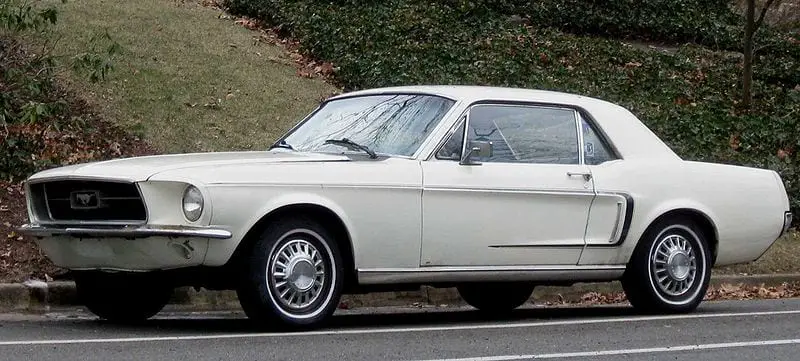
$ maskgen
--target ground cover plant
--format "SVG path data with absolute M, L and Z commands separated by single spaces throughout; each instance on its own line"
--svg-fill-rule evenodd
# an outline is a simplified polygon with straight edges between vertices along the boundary
M 759 36 L 760 55 L 756 63 L 753 107 L 744 110 L 740 104 L 741 53 L 737 51 L 741 32 L 734 9 L 726 1 L 676 0 L 621 1 L 604 2 L 602 6 L 587 0 L 557 0 L 534 3 L 510 0 L 500 2 L 455 0 L 431 3 L 414 0 L 365 1 L 345 0 L 321 2 L 308 0 L 227 0 L 223 3 L 234 13 L 252 18 L 297 41 L 305 52 L 336 67 L 332 78 L 347 90 L 372 87 L 411 84 L 475 84 L 535 88 L 572 92 L 613 101 L 628 107 L 685 159 L 727 163 L 775 169 L 784 177 L 794 212 L 800 211 L 800 158 L 797 153 L 800 138 L 800 35 L 764 26 Z M 655 49 L 642 42 L 658 40 Z

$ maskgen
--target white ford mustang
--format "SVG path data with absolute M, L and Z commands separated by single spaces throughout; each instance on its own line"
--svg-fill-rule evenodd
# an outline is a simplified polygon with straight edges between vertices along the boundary
M 756 261 L 790 226 L 789 201 L 781 178 L 775 171 L 681 160 L 628 110 L 605 101 L 566 93 L 507 88 L 462 86 L 417 86 L 372 89 L 330 97 L 266 151 L 165 155 L 112 160 L 50 169 L 31 176 L 26 183 L 30 222 L 19 229 L 32 236 L 55 264 L 74 271 L 79 297 L 87 308 L 102 318 L 124 322 L 149 318 L 162 310 L 175 286 L 191 286 L 235 290 L 249 319 L 304 327 L 318 326 L 334 312 L 341 294 L 396 290 L 423 285 L 456 287 L 465 302 L 485 312 L 507 312 L 525 303 L 536 285 L 621 280 L 631 305 L 648 312 L 689 312 L 703 300 L 713 266 Z

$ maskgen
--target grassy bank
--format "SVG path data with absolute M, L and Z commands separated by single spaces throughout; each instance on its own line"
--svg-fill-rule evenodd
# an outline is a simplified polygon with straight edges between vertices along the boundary
M 33 277 L 43 279 L 61 273 L 39 251 L 31 239 L 16 234 L 13 230 L 27 219 L 20 180 L 36 170 L 78 162 L 156 153 L 241 149 L 262 149 L 315 106 L 321 98 L 338 90 L 317 77 L 298 76 L 297 56 L 263 33 L 246 29 L 220 10 L 189 1 L 148 0 L 133 2 L 112 2 L 100 0 L 70 1 L 45 0 L 35 4 L 38 10 L 55 6 L 57 22 L 42 33 L 25 32 L 0 40 L 0 117 L 7 111 L 14 116 L 0 121 L 0 282 L 20 281 Z M 94 58 L 113 65 L 103 81 L 90 82 L 86 69 L 71 69 L 68 59 L 102 49 L 114 42 L 119 45 L 119 52 L 107 58 Z M 50 63 L 37 61 L 33 54 L 40 54 L 43 47 L 63 60 L 54 72 L 44 71 Z
M 102 84 L 75 83 L 73 76 L 68 78 L 76 89 L 101 111 L 105 119 L 140 130 L 145 138 L 162 152 L 181 152 L 238 149 L 262 149 L 283 131 L 316 106 L 320 98 L 334 92 L 335 88 L 318 79 L 299 77 L 289 53 L 281 47 L 270 43 L 261 34 L 237 25 L 220 10 L 202 6 L 199 2 L 156 0 L 113 2 L 99 0 L 70 1 L 57 7 L 61 8 L 60 20 L 53 32 L 61 39 L 56 47 L 59 51 L 75 52 L 87 46 L 93 34 L 105 31 L 122 46 L 123 52 L 118 58 L 116 69 Z M 44 3 L 58 4 L 59 0 L 49 0 Z

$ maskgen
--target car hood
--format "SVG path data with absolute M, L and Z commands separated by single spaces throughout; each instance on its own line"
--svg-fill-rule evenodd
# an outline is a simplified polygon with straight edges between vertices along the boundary
M 29 182 L 51 178 L 78 177 L 103 178 L 130 181 L 143 181 L 160 172 L 197 167 L 208 167 L 237 164 L 258 164 L 288 162 L 320 162 L 349 161 L 348 157 L 341 155 L 287 151 L 278 149 L 271 151 L 231 152 L 219 152 L 161 155 L 126 158 L 64 166 L 39 172 L 30 177 Z

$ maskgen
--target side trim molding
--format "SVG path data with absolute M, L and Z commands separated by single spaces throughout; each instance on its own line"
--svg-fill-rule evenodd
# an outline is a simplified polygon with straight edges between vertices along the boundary
M 625 270 L 625 265 L 595 265 L 587 266 L 558 265 L 554 266 L 488 266 L 466 267 L 434 267 L 412 268 L 389 268 L 357 269 L 359 283 L 364 284 L 426 283 L 473 282 L 502 281 L 573 281 L 577 282 L 610 281 L 620 279 Z
M 624 197 L 626 201 L 624 218 L 622 222 L 621 230 L 617 229 L 614 230 L 615 234 L 611 237 L 617 237 L 615 242 L 604 244 L 587 244 L 585 248 L 608 248 L 621 246 L 626 240 L 632 221 L 635 202 L 630 194 L 622 192 L 606 192 L 602 191 L 597 193 L 598 195 L 605 194 L 610 194 Z

